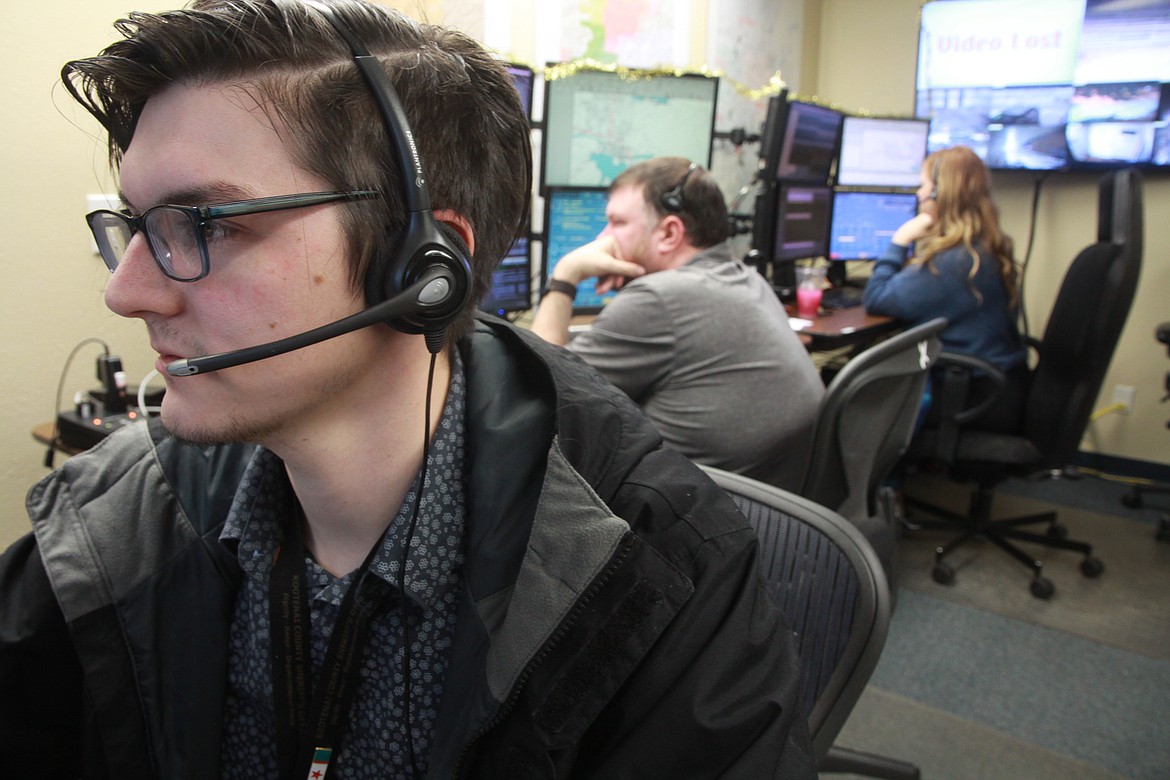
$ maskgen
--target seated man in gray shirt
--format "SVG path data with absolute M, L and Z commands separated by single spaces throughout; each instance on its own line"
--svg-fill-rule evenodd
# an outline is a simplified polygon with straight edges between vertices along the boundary
M 824 386 L 811 360 L 789 324 L 787 314 L 768 283 L 754 270 L 731 256 L 726 203 L 717 184 L 706 171 L 683 158 L 663 157 L 634 165 L 615 178 L 609 189 L 606 227 L 596 240 L 567 254 L 556 263 L 531 329 L 547 341 L 567 346 L 641 406 L 671 446 L 697 462 L 740 473 L 789 490 L 799 489 Z M 569 326 L 577 283 L 596 276 L 599 293 L 621 287 L 620 293 L 598 314 L 591 328 L 569 340 Z

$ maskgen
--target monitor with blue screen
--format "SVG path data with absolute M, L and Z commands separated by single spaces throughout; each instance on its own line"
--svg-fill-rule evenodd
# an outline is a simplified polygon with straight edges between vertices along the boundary
M 521 237 L 516 239 L 507 254 L 493 272 L 491 288 L 479 305 L 481 310 L 503 316 L 511 312 L 524 311 L 531 308 L 531 284 L 532 278 L 529 242 L 527 237 Z
M 547 280 L 558 262 L 565 254 L 595 239 L 606 226 L 606 208 L 608 197 L 607 188 L 554 188 L 547 191 L 545 197 L 544 236 L 544 260 L 541 280 Z M 589 279 L 581 282 L 578 286 L 573 308 L 574 313 L 597 313 L 615 293 L 599 296 L 596 292 L 596 279 Z
M 873 260 L 882 255 L 886 250 L 896 229 L 915 215 L 917 210 L 917 199 L 915 193 L 838 191 L 833 194 L 832 213 L 828 255 L 830 260 Z

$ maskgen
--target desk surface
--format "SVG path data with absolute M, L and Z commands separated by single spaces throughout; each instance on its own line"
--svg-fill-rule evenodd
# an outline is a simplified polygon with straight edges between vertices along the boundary
M 824 309 L 807 325 L 802 324 L 808 320 L 800 320 L 794 316 L 794 305 L 785 305 L 790 315 L 790 321 L 801 336 L 801 341 L 812 351 L 831 350 L 867 342 L 900 327 L 900 323 L 893 318 L 870 314 L 861 306 L 836 309 Z M 577 315 L 571 319 L 570 331 L 574 331 L 590 327 L 595 315 Z
M 64 444 L 58 439 L 54 441 L 53 436 L 55 429 L 55 423 L 50 421 L 36 425 L 32 430 L 32 437 L 37 441 L 46 445 L 52 444 L 58 450 L 70 455 L 78 454 L 83 449 Z
M 871 340 L 900 326 L 898 321 L 889 317 L 869 314 L 860 306 L 838 309 L 823 309 L 807 326 L 799 327 L 798 331 L 806 341 L 810 350 L 834 349 L 853 345 Z M 793 319 L 794 327 L 798 325 L 800 321 Z

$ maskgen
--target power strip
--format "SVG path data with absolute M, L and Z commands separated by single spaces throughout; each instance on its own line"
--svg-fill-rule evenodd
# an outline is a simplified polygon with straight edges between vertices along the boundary
M 57 416 L 57 436 L 62 445 L 80 450 L 87 449 L 97 444 L 107 436 L 123 427 L 134 423 L 143 417 L 134 408 L 127 412 L 108 415 L 103 415 L 101 405 L 94 403 L 91 414 L 83 415 L 76 410 L 61 411 Z

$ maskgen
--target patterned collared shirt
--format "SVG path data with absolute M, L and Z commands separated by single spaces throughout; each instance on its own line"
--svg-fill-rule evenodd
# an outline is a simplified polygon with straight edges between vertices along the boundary
M 341 745 L 328 769 L 328 778 L 413 778 L 425 773 L 438 706 L 442 696 L 454 630 L 463 559 L 464 495 L 464 416 L 465 386 L 461 361 L 455 353 L 448 398 L 429 452 L 425 483 L 406 570 L 410 687 L 410 715 L 403 714 L 403 606 L 399 582 L 405 539 L 419 491 L 417 476 L 372 560 L 369 570 L 391 585 L 392 594 L 373 617 L 362 658 L 361 677 Z M 231 625 L 220 776 L 252 780 L 278 777 L 271 671 L 268 584 L 275 552 L 296 506 L 282 460 L 259 447 L 242 480 L 219 540 L 235 548 L 244 574 Z M 319 675 L 331 632 L 353 573 L 337 579 L 306 555 L 312 633 L 311 654 L 314 681 Z M 413 733 L 412 762 L 405 748 L 408 729 Z

